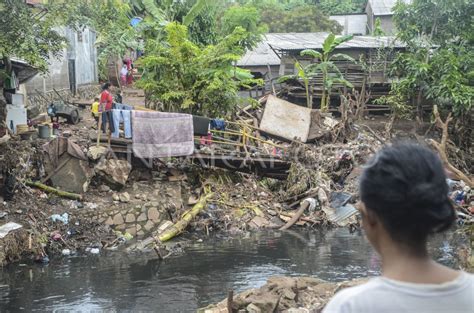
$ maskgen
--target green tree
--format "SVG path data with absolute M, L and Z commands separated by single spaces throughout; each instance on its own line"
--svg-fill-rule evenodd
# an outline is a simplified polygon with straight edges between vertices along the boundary
M 338 33 L 343 29 L 336 21 L 329 20 L 328 16 L 326 15 L 317 7 L 313 5 L 302 5 L 286 11 L 283 7 L 268 7 L 262 8 L 261 13 L 262 22 L 267 25 L 269 32 L 319 32 L 324 31 Z
M 375 20 L 374 30 L 373 31 L 372 36 L 384 36 L 385 34 L 382 28 L 381 24 L 381 20 L 378 16 Z
M 352 36 L 343 36 L 337 37 L 332 33 L 325 39 L 321 52 L 315 50 L 309 49 L 301 51 L 301 56 L 308 56 L 314 59 L 316 62 L 303 67 L 297 60 L 294 67 L 298 70 L 296 75 L 288 75 L 282 76 L 279 80 L 279 82 L 283 82 L 291 80 L 301 80 L 304 84 L 308 108 L 312 108 L 312 87 L 309 86 L 309 80 L 319 74 L 322 74 L 322 82 L 323 92 L 321 100 L 321 111 L 326 112 L 328 111 L 332 89 L 334 84 L 338 83 L 346 86 L 352 88 L 353 86 L 350 82 L 343 77 L 343 75 L 333 61 L 343 59 L 355 63 L 355 60 L 349 56 L 341 53 L 333 54 L 336 47 L 342 43 L 352 39 Z
M 330 15 L 335 14 L 341 14 L 354 13 L 356 9 L 356 7 L 355 2 L 354 4 L 352 0 L 320 0 L 319 5 L 323 11 Z
M 360 13 L 364 12 L 367 1 L 365 0 L 319 0 L 314 2 L 326 13 L 330 15 L 337 14 L 341 14 Z
M 0 5 L 0 23 L 2 27 L 0 34 L 0 56 L 6 65 L 13 56 L 21 59 L 36 67 L 43 72 L 47 71 L 48 60 L 52 57 L 60 56 L 67 42 L 65 37 L 55 28 L 65 21 L 59 16 L 65 13 L 62 9 L 56 2 L 52 2 L 48 5 L 41 8 L 34 8 L 27 5 L 24 1 L 12 0 L 5 0 Z M 6 73 L 6 75 L 11 75 L 11 73 Z
M 186 26 L 173 22 L 165 26 L 166 36 L 164 44 L 160 40 L 148 39 L 146 47 L 146 56 L 139 61 L 144 70 L 143 79 L 136 84 L 144 89 L 151 99 L 162 103 L 162 109 L 168 111 L 181 111 L 218 117 L 230 116 L 239 100 L 238 93 L 239 88 L 254 83 L 262 83 L 252 79 L 248 72 L 237 70 L 232 63 L 239 59 L 244 52 L 239 43 L 248 37 L 248 33 L 243 28 L 237 27 L 233 33 L 221 40 L 218 44 L 201 47 L 190 41 Z
M 121 60 L 129 49 L 133 49 L 142 48 L 140 42 L 139 33 L 130 25 L 131 7 L 122 0 L 72 0 L 76 1 L 75 12 L 70 12 L 70 15 L 74 15 L 78 20 L 79 26 L 88 26 L 94 29 L 97 33 L 96 47 L 98 52 L 99 74 L 102 79 L 108 80 L 108 64 L 109 60 Z
M 334 50 L 342 43 L 352 39 L 352 36 L 343 36 L 337 37 L 331 33 L 324 41 L 321 52 L 309 49 L 300 52 L 302 56 L 309 56 L 317 60 L 319 63 L 311 64 L 309 70 L 313 76 L 318 73 L 322 73 L 322 84 L 323 90 L 321 102 L 321 112 L 327 112 L 329 107 L 331 94 L 334 84 L 338 83 L 351 88 L 353 87 L 351 83 L 345 79 L 343 75 L 333 61 L 343 59 L 355 63 L 354 59 L 347 55 L 342 53 L 333 54 Z
M 17 58 L 22 59 L 42 72 L 47 72 L 48 66 L 48 61 L 52 58 L 59 57 L 66 46 L 67 41 L 57 27 L 65 23 L 68 6 L 61 1 L 49 1 L 48 4 L 38 8 L 34 8 L 28 5 L 24 1 L 12 0 L 4 0 L 0 5 L 0 23 L 1 27 L 0 36 L 0 59 L 3 64 L 3 70 L 0 70 L 0 75 L 4 81 L 13 80 L 13 68 L 11 62 L 11 58 Z M 4 105 L 0 105 L 0 124 L 4 123 L 6 117 Z
M 247 49 L 253 48 L 261 39 L 261 35 L 267 30 L 260 22 L 260 15 L 258 11 L 255 7 L 249 6 L 232 6 L 225 11 L 225 12 L 221 22 L 221 30 L 222 36 L 226 36 L 232 33 L 237 27 L 241 27 L 245 29 L 249 34 L 248 38 L 243 42 L 242 41 L 241 46 Z
M 302 81 L 305 89 L 305 93 L 306 97 L 307 105 L 308 108 L 312 108 L 313 101 L 312 94 L 312 87 L 310 91 L 309 81 L 310 77 L 313 73 L 311 70 L 312 65 L 306 66 L 308 67 L 303 67 L 297 60 L 295 63 L 295 67 L 297 71 L 297 75 L 285 75 L 279 78 L 278 82 L 283 83 L 291 80 Z
M 469 0 L 444 1 L 440 0 L 418 0 L 410 4 L 400 2 L 396 5 L 394 17 L 398 31 L 397 37 L 407 45 L 407 51 L 398 55 L 394 63 L 393 72 L 399 78 L 399 82 L 394 86 L 392 93 L 397 93 L 401 96 L 416 98 L 419 116 L 422 119 L 422 110 L 421 106 L 423 98 L 427 98 L 444 108 L 450 108 L 458 115 L 471 111 L 474 94 L 473 80 L 474 76 L 474 51 L 473 47 L 474 37 L 474 27 L 472 21 L 474 14 L 474 3 Z
M 146 17 L 141 28 L 144 30 L 145 37 L 165 37 L 164 27 L 171 22 L 178 22 L 188 27 L 188 32 L 191 39 L 196 43 L 205 45 L 217 42 L 216 20 L 218 12 L 217 8 L 221 5 L 217 0 L 186 0 L 180 1 L 166 0 L 162 1 L 150 0 L 127 0 L 131 7 L 133 14 Z

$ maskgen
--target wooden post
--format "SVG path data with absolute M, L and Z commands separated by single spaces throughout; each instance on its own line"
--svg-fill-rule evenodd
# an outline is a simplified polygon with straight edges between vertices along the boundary
M 227 303 L 227 307 L 228 313 L 232 313 L 233 311 L 233 291 L 231 288 L 228 292 Z

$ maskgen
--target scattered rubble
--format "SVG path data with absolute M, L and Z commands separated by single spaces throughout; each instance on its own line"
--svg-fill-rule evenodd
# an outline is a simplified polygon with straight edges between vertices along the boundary
M 285 229 L 289 227 L 358 227 L 356 204 L 358 197 L 358 180 L 362 166 L 385 142 L 369 127 L 362 127 L 351 120 L 347 112 L 338 120 L 317 111 L 301 107 L 268 95 L 266 110 L 244 108 L 235 121 L 229 123 L 226 132 L 214 131 L 212 139 L 200 140 L 193 158 L 177 158 L 141 163 L 125 154 L 129 144 L 127 140 L 115 140 L 105 152 L 96 159 L 87 154 L 96 146 L 96 135 L 92 134 L 94 120 L 85 113 L 82 122 L 76 125 L 60 124 L 62 136 L 51 141 L 40 139 L 23 140 L 15 136 L 3 143 L 0 167 L 0 186 L 3 185 L 0 204 L 0 220 L 2 224 L 12 222 L 22 224 L 22 228 L 10 232 L 0 243 L 0 263 L 5 263 L 27 256 L 43 261 L 48 254 L 67 255 L 82 251 L 93 253 L 127 244 L 135 250 L 162 249 L 161 243 L 183 232 L 225 232 L 233 236 L 248 230 L 269 229 Z M 458 205 L 460 219 L 465 223 L 472 223 L 472 191 L 468 185 L 452 183 L 453 189 L 451 196 Z M 289 125 L 284 121 L 291 116 L 281 115 L 282 108 L 288 107 L 306 122 Z M 273 134 L 286 140 L 281 141 L 268 134 Z
M 232 292 L 229 292 L 230 297 L 216 304 L 198 310 L 199 313 L 213 313 L 236 312 L 261 313 L 266 312 L 320 312 L 329 301 L 335 293 L 344 288 L 360 285 L 368 280 L 366 279 L 358 279 L 341 283 L 334 283 L 311 277 L 270 277 L 265 285 L 259 288 L 247 290 L 234 296 Z

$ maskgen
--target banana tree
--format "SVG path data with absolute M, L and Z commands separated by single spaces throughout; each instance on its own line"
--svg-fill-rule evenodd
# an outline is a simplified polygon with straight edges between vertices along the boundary
M 145 13 L 152 17 L 154 21 L 158 23 L 159 25 L 164 26 L 170 22 L 175 22 L 177 19 L 175 7 L 175 1 L 171 0 L 156 1 L 154 0 L 128 0 L 133 12 L 137 13 L 135 14 Z M 210 1 L 202 0 L 197 0 L 195 3 L 183 18 L 182 23 L 183 25 L 188 26 L 194 21 L 197 16 L 201 13 L 210 5 L 213 5 L 217 2 L 214 0 Z
M 312 108 L 312 90 L 310 91 L 309 85 L 309 81 L 310 75 L 309 77 L 308 67 L 304 68 L 298 61 L 295 61 L 295 67 L 297 70 L 297 74 L 293 75 L 287 75 L 281 76 L 278 80 L 279 84 L 290 80 L 294 80 L 303 81 L 303 82 L 305 89 L 306 99 L 308 108 Z
M 354 86 L 347 80 L 346 80 L 341 72 L 335 64 L 334 61 L 338 59 L 343 59 L 353 63 L 357 62 L 353 58 L 346 54 L 340 53 L 333 54 L 334 50 L 341 44 L 352 39 L 353 35 L 349 35 L 337 37 L 331 33 L 324 41 L 321 51 L 309 49 L 301 51 L 301 56 L 308 56 L 318 60 L 318 62 L 307 66 L 306 71 L 307 76 L 311 77 L 315 76 L 320 72 L 322 76 L 322 87 L 321 110 L 323 112 L 327 112 L 329 107 L 331 92 L 334 84 L 341 84 L 350 88 Z

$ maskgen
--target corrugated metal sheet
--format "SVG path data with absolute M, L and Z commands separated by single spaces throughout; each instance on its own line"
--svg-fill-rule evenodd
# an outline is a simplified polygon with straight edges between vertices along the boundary
M 247 67 L 254 66 L 264 66 L 268 65 L 272 66 L 276 65 L 280 65 L 280 59 L 270 47 L 268 44 L 267 36 L 263 36 L 263 40 L 257 45 L 257 47 L 252 50 L 247 51 L 245 55 L 237 62 L 237 66 Z
M 274 49 L 279 51 L 290 50 L 318 49 L 322 49 L 322 45 L 329 33 L 319 32 L 317 33 L 274 33 L 266 35 L 268 44 Z M 395 40 L 395 37 L 389 36 L 371 37 L 373 36 L 355 36 L 351 40 L 341 44 L 335 49 L 373 49 L 387 47 L 403 48 L 405 45 Z
M 347 35 L 348 34 L 354 34 L 363 35 L 367 34 L 367 14 L 350 14 L 346 15 L 333 15 L 328 18 L 337 22 L 344 28 L 341 34 Z
M 392 15 L 393 13 L 393 8 L 397 2 L 399 0 L 369 0 L 367 4 L 371 6 L 372 10 L 374 16 L 388 15 Z M 411 3 L 411 0 L 401 0 L 407 3 Z

